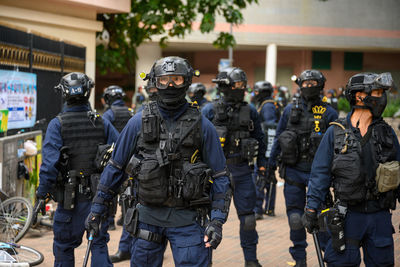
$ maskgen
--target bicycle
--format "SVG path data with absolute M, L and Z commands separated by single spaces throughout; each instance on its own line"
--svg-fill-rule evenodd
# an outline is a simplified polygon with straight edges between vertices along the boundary
M 7 242 L 18 242 L 26 234 L 30 227 L 32 221 L 33 213 L 33 209 L 32 205 L 28 199 L 21 197 L 15 197 L 7 198 L 7 195 L 1 192 L 0 197 L 0 241 Z
M 8 243 L 0 242 L 0 267 L 5 266 L 15 266 L 19 267 L 26 266 L 35 266 L 40 264 L 43 262 L 44 258 L 43 254 L 36 250 L 32 248 L 25 246 L 12 243 Z

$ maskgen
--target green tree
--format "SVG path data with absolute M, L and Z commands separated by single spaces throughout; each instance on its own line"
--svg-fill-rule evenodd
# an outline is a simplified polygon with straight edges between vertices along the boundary
M 169 37 L 175 37 L 184 38 L 184 36 L 192 31 L 192 24 L 199 18 L 201 33 L 208 33 L 212 32 L 215 26 L 217 15 L 222 16 L 226 22 L 236 25 L 243 22 L 243 17 L 240 10 L 252 3 L 258 3 L 258 0 L 131 0 L 131 12 L 127 14 L 100 14 L 97 19 L 103 21 L 105 30 L 109 33 L 109 42 L 107 47 L 103 44 L 97 46 L 96 63 L 103 75 L 108 71 L 125 73 L 129 73 L 131 78 L 135 72 L 135 63 L 138 58 L 136 48 L 144 42 L 149 41 L 156 36 L 160 36 L 160 46 L 165 47 Z M 234 36 L 226 32 L 221 32 L 213 44 L 216 48 L 226 49 L 230 46 L 235 46 Z

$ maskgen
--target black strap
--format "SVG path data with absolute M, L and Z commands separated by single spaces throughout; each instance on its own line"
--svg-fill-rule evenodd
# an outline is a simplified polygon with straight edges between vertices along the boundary
M 228 158 L 226 160 L 226 164 L 236 165 L 237 164 L 243 163 L 247 160 L 245 160 L 240 156 L 236 157 Z
M 164 242 L 165 238 L 165 236 L 153 232 L 146 230 L 138 228 L 136 233 L 135 236 L 135 237 L 151 242 L 159 243 L 160 244 Z
M 285 180 L 286 183 L 290 185 L 299 187 L 301 189 L 305 190 L 306 187 L 307 186 L 302 183 L 297 182 L 290 179 L 286 177 Z
M 108 164 L 109 164 L 114 167 L 121 171 L 123 170 L 123 167 L 111 158 L 110 158 L 108 162 Z
M 215 179 L 219 178 L 223 176 L 228 176 L 229 178 L 230 173 L 228 168 L 225 168 L 224 170 L 217 172 L 215 172 L 212 176 L 213 179 Z

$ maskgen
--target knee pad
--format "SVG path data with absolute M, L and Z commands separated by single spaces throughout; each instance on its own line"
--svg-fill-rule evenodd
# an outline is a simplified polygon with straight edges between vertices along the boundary
M 244 221 L 242 225 L 241 223 L 241 228 L 245 231 L 252 231 L 256 229 L 256 223 L 255 216 L 254 214 L 244 215 Z
M 299 230 L 303 228 L 303 226 L 300 214 L 298 213 L 293 213 L 289 215 L 289 225 L 291 230 Z

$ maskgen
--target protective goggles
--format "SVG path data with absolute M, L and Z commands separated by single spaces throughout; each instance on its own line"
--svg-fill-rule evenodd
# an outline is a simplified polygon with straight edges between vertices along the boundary
M 185 80 L 184 76 L 178 75 L 168 75 L 164 76 L 160 76 L 155 78 L 156 80 L 156 87 L 159 89 L 166 89 L 171 83 L 173 87 L 177 88 L 181 88 L 185 86 Z

